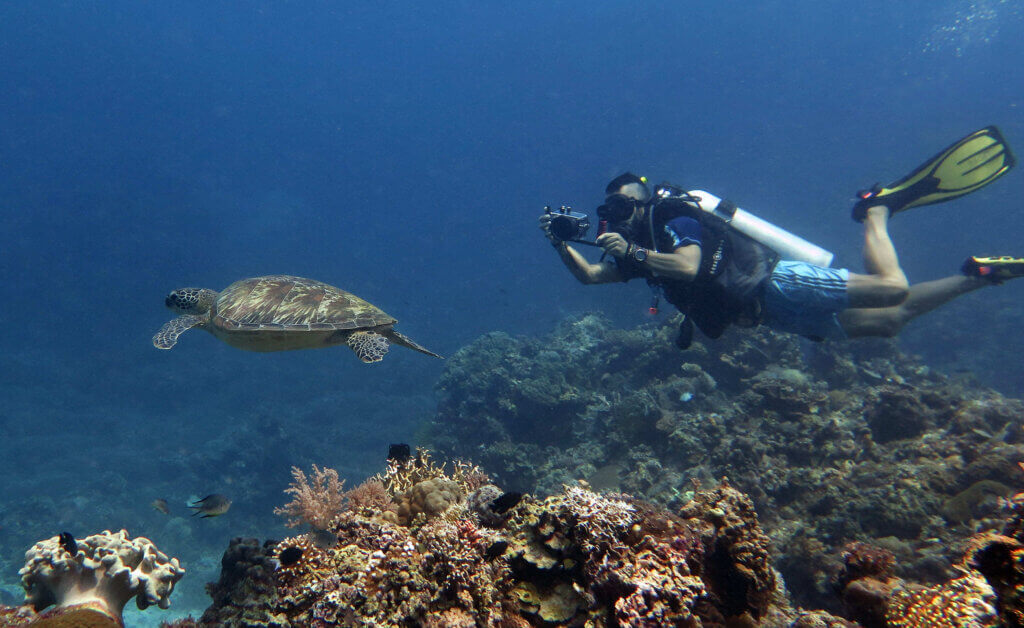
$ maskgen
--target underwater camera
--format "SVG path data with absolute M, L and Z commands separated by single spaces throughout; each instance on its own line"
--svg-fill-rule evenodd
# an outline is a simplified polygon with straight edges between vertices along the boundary
M 553 236 L 562 241 L 579 241 L 583 240 L 590 226 L 590 220 L 588 215 L 572 211 L 571 207 L 563 205 L 559 209 L 554 209 L 550 206 L 544 206 L 544 212 L 552 216 L 549 226 L 549 230 Z

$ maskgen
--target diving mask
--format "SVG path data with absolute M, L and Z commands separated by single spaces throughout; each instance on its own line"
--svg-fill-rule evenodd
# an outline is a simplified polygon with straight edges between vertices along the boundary
M 614 194 L 607 197 L 604 204 L 601 205 L 595 210 L 599 218 L 610 223 L 620 223 L 629 219 L 633 214 L 636 208 L 640 202 L 633 198 L 622 194 Z

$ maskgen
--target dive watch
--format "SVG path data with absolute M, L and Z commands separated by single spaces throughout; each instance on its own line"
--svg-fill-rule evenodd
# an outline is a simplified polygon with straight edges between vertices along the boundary
M 632 257 L 635 262 L 640 263 L 644 262 L 648 257 L 648 250 L 642 247 L 637 247 L 632 253 Z

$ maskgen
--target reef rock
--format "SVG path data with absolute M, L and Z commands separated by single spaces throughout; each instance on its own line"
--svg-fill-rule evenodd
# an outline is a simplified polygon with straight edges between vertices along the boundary
M 552 495 L 579 476 L 600 487 L 671 507 L 683 506 L 693 494 L 684 487 L 692 478 L 708 483 L 722 477 L 751 498 L 768 536 L 780 550 L 775 562 L 802 605 L 842 608 L 829 585 L 848 542 L 860 541 L 886 547 L 896 555 L 895 574 L 935 584 L 953 578 L 954 542 L 976 531 L 995 529 L 999 502 L 1011 492 L 1007 487 L 1024 476 L 1015 463 L 1024 459 L 1024 404 L 977 385 L 937 373 L 885 340 L 811 344 L 792 336 L 763 330 L 736 330 L 712 344 L 697 343 L 684 353 L 673 346 L 674 325 L 647 325 L 631 330 L 614 330 L 600 317 L 588 316 L 561 324 L 553 333 L 543 338 L 482 337 L 450 358 L 439 387 L 441 399 L 428 435 L 434 448 L 447 457 L 472 456 L 511 489 Z M 544 403 L 523 405 L 521 390 L 544 391 Z

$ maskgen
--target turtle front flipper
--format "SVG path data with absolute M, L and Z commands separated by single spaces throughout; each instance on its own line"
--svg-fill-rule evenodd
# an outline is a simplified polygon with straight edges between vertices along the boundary
M 363 331 L 359 331 L 351 334 L 348 338 L 347 343 L 363 363 L 369 363 L 381 361 L 388 351 L 389 347 L 388 340 L 379 334 L 373 332 Z
M 209 319 L 209 315 L 195 315 L 187 314 L 178 317 L 164 324 L 154 336 L 152 340 L 153 344 L 156 348 L 165 350 L 170 349 L 176 344 L 179 336 L 186 331 L 194 327 L 204 325 Z

